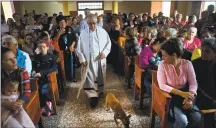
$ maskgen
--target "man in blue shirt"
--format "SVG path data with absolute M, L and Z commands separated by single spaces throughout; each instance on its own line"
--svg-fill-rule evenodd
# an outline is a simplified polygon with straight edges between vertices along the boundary
M 87 17 L 90 12 L 91 11 L 87 8 L 84 10 L 85 14 L 85 19 L 83 19 L 80 23 L 79 29 L 79 33 L 86 28 L 88 28 L 87 19 Z

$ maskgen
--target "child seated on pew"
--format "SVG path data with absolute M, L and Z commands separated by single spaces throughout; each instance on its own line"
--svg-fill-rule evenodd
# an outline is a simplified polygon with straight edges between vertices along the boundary
M 12 110 L 3 105 L 1 107 L 1 127 L 6 128 L 13 127 L 20 128 L 24 127 L 33 128 L 35 127 L 33 123 L 26 112 L 25 111 L 22 106 L 23 105 L 15 104 L 14 107 L 14 109 Z M 16 101 L 18 99 L 19 95 L 18 89 L 19 85 L 19 83 L 18 81 L 10 80 L 5 80 L 4 84 L 2 86 L 2 90 L 1 99 L 2 103 L 4 102 L 8 102 L 12 103 Z
M 151 72 L 153 70 L 157 70 L 158 65 L 161 60 L 161 58 L 158 53 L 160 52 L 160 47 L 162 43 L 167 39 L 164 38 L 158 38 L 154 40 L 153 43 L 152 43 L 148 46 L 142 49 L 142 50 L 139 57 L 139 66 L 145 69 L 144 76 L 144 84 L 146 87 L 148 93 L 150 94 L 151 92 L 152 79 Z
M 47 75 L 52 72 L 56 71 L 57 69 L 56 61 L 56 57 L 50 52 L 48 52 L 49 46 L 50 46 L 50 42 L 49 41 L 39 40 L 38 47 L 40 51 L 40 53 L 39 54 L 35 56 L 35 61 L 32 74 L 35 77 L 39 78 L 38 82 L 39 88 L 40 104 L 42 109 L 41 110 L 42 115 L 46 116 L 50 116 L 52 113 L 52 104 L 48 96 L 49 90 L 49 83 Z

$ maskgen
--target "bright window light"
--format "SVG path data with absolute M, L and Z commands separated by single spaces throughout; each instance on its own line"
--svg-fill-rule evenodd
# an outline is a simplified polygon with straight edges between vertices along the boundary
M 15 12 L 14 9 L 13 4 L 10 2 L 2 2 L 2 6 L 4 11 L 5 20 L 7 21 L 8 18 L 12 18 L 13 13 Z
M 164 16 L 165 16 L 169 17 L 170 15 L 171 2 L 165 1 L 167 2 L 162 2 L 162 10 L 164 11 L 162 11 Z
M 207 9 L 209 5 L 214 5 L 215 7 L 215 11 L 216 9 L 216 2 L 212 2 L 214 1 L 210 2 L 205 2 L 204 6 L 204 10 L 208 10 Z

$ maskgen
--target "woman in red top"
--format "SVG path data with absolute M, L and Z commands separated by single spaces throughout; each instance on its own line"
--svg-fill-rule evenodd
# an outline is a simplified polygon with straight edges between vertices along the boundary
M 188 34 L 184 42 L 184 48 L 192 52 L 193 52 L 194 49 L 201 46 L 201 42 L 199 38 L 196 37 L 197 32 L 197 28 L 193 27 L 190 27 L 188 31 Z

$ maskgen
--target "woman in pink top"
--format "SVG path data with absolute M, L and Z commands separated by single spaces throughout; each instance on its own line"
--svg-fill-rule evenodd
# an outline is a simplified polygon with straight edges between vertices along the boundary
M 201 46 L 201 42 L 199 38 L 196 37 L 197 32 L 197 28 L 193 27 L 190 27 L 188 31 L 188 35 L 184 42 L 184 48 L 192 52 L 195 51 L 193 50 Z
M 181 44 L 182 43 L 180 39 L 176 38 L 171 38 L 171 39 L 164 43 L 161 47 L 163 61 L 159 64 L 158 68 L 157 77 L 160 89 L 161 89 L 166 92 L 171 93 L 172 97 L 172 107 L 170 106 L 171 110 L 169 114 L 171 115 L 171 111 L 173 112 L 173 116 L 171 121 L 173 121 L 173 127 L 176 128 L 183 128 L 187 127 L 194 128 L 192 127 L 197 128 L 200 126 L 201 120 L 201 115 L 197 112 L 192 111 L 194 110 L 198 110 L 198 108 L 193 104 L 194 98 L 197 92 L 197 87 L 198 87 L 195 74 L 194 69 L 191 62 L 180 58 L 183 54 L 183 48 Z

